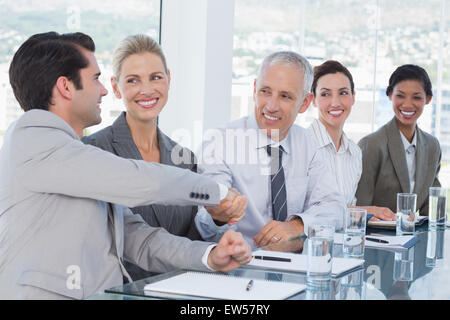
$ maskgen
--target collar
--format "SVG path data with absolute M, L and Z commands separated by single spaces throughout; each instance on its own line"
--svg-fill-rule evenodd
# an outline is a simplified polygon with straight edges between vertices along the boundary
M 328 132 L 322 122 L 318 119 L 314 119 L 311 125 L 312 128 L 320 149 L 321 148 L 329 145 L 333 145 L 332 146 L 335 151 L 335 147 L 333 142 Z M 355 155 L 354 150 L 350 147 L 349 140 L 345 133 L 343 132 L 341 139 L 341 147 L 339 152 L 344 152 L 348 151 L 352 154 L 350 155 Z
M 268 144 L 272 147 L 278 147 L 281 145 L 283 148 L 285 153 L 289 154 L 290 152 L 291 128 L 287 135 L 281 142 L 277 142 L 270 139 L 265 132 L 265 130 L 261 130 L 258 125 L 255 116 L 254 112 L 252 112 L 247 121 L 247 128 L 257 130 L 257 142 L 256 149 L 265 148 Z
M 413 139 L 411 143 L 409 142 L 400 130 L 399 131 L 400 135 L 405 151 L 407 151 L 411 146 L 415 148 L 416 148 L 417 144 L 417 129 L 414 133 Z
M 124 110 L 120 115 L 114 122 L 112 125 L 112 130 L 113 138 L 115 142 L 120 142 L 120 141 L 134 144 L 128 124 L 126 120 L 126 113 Z M 157 125 L 157 135 L 159 147 L 161 155 L 161 159 L 166 153 L 170 153 L 174 144 L 160 129 Z

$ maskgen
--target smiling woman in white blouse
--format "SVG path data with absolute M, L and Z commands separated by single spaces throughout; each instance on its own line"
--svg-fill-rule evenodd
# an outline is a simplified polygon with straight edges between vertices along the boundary
M 314 120 L 308 130 L 313 137 L 317 140 L 320 152 L 331 169 L 335 176 L 335 182 L 345 199 L 348 206 L 354 206 L 357 200 L 355 195 L 361 175 L 362 169 L 362 154 L 360 149 L 357 144 L 348 138 L 343 131 L 344 124 L 350 113 L 355 101 L 355 94 L 353 78 L 347 68 L 337 61 L 329 60 L 314 68 L 314 78 L 311 90 L 314 96 L 313 105 L 318 108 L 319 114 L 319 119 Z M 373 219 L 394 220 L 395 218 L 394 214 L 386 208 L 372 207 L 365 207 L 369 213 L 375 214 Z

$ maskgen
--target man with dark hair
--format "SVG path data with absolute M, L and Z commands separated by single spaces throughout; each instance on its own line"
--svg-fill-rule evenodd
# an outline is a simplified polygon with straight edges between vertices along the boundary
M 14 93 L 25 113 L 8 128 L 0 155 L 0 299 L 39 299 L 84 298 L 104 289 L 122 284 L 124 277 L 131 281 L 123 265 L 124 258 L 149 271 L 164 272 L 177 268 L 228 271 L 250 261 L 250 247 L 237 232 L 228 232 L 217 245 L 174 236 L 162 229 L 149 227 L 139 215 L 135 215 L 127 208 L 155 203 L 181 205 L 217 205 L 233 198 L 236 194 L 224 186 L 190 171 L 143 161 L 124 159 L 81 142 L 82 130 L 101 121 L 99 104 L 107 91 L 99 80 L 100 72 L 94 53 L 95 46 L 91 38 L 81 33 L 61 35 L 51 32 L 32 36 L 17 51 L 10 66 L 10 78 Z
M 48 110 L 48 106 L 51 105 L 51 99 L 53 87 L 56 81 L 60 75 L 64 75 L 73 82 L 77 90 L 82 89 L 80 77 L 80 69 L 86 68 L 89 62 L 77 48 L 83 48 L 91 52 L 95 52 L 95 45 L 92 39 L 88 36 L 82 33 L 75 33 L 59 35 L 55 32 L 49 32 L 47 33 L 37 34 L 29 38 L 27 42 L 22 45 L 15 55 L 11 64 L 9 72 L 10 82 L 16 97 L 24 111 L 32 109 L 41 109 Z M 38 84 L 39 90 L 35 89 Z

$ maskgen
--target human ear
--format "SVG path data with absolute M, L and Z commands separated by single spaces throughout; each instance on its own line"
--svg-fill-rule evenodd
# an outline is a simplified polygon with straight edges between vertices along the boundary
M 308 93 L 303 100 L 301 107 L 299 109 L 298 113 L 304 113 L 308 108 L 311 103 L 314 99 L 314 97 L 312 93 Z
M 60 95 L 66 99 L 72 99 L 72 90 L 75 88 L 72 83 L 68 78 L 64 76 L 60 76 L 56 81 L 56 82 L 55 86 L 57 91 Z
M 117 77 L 112 76 L 111 79 L 111 85 L 113 89 L 114 95 L 115 93 L 116 98 L 121 99 L 122 99 L 122 97 L 119 89 L 118 82 L 116 78 Z

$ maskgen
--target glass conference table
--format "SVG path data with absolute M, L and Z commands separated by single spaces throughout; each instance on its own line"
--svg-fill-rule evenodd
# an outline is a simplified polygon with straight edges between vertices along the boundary
M 416 236 L 419 241 L 411 248 L 406 251 L 390 251 L 383 249 L 365 248 L 364 265 L 359 267 L 332 279 L 331 285 L 326 291 L 311 291 L 307 289 L 288 299 L 313 300 L 375 300 L 396 299 L 445 300 L 450 299 L 450 228 L 430 232 L 426 223 L 416 229 Z M 152 292 L 143 291 L 146 284 L 166 279 L 186 271 L 182 270 L 177 270 L 105 290 L 105 292 L 93 295 L 88 299 L 114 300 L 161 299 L 161 296 L 151 296 Z M 255 269 L 249 266 L 244 266 L 227 273 L 234 276 L 256 279 L 268 279 L 272 280 L 306 284 L 306 273 Z M 395 230 L 381 230 L 368 227 L 367 234 L 375 234 L 395 235 Z M 398 280 L 398 274 L 401 270 L 404 274 L 410 272 L 410 281 Z M 205 299 L 182 295 L 178 296 L 167 296 L 168 299 Z M 334 254 L 338 256 L 342 253 L 342 245 L 335 245 Z M 410 263 L 401 263 L 400 255 L 409 259 Z

